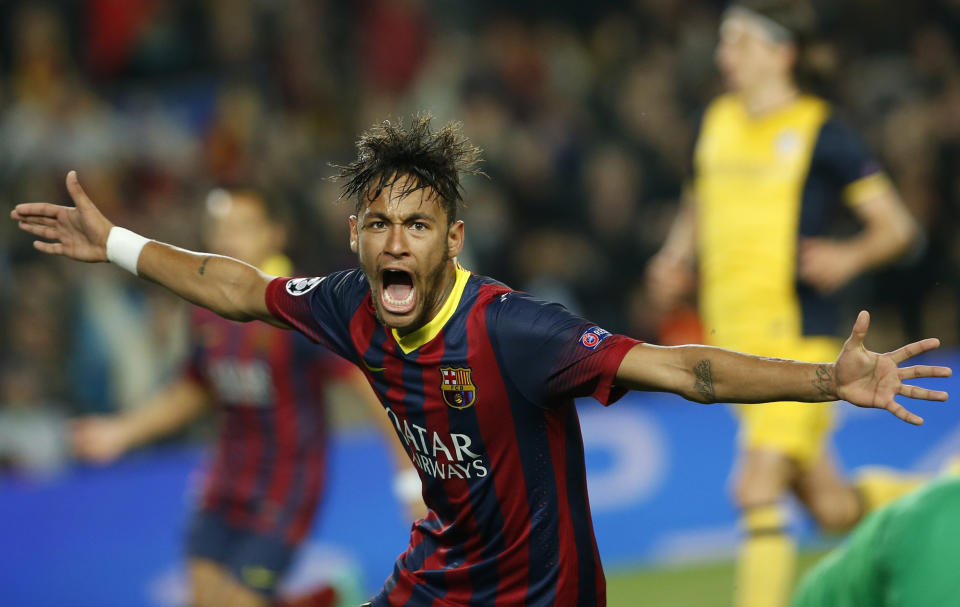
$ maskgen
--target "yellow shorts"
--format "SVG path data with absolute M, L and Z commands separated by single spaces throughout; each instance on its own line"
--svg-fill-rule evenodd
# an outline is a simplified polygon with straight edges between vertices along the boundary
M 735 409 L 740 421 L 738 441 L 741 450 L 768 450 L 783 453 L 803 466 L 812 465 L 822 454 L 825 441 L 833 426 L 832 403 L 779 402 L 775 403 L 737 405 Z M 772 348 L 768 344 L 764 347 L 741 347 L 737 349 L 755 354 L 813 362 L 834 362 L 842 344 L 833 338 L 809 338 L 792 345 Z

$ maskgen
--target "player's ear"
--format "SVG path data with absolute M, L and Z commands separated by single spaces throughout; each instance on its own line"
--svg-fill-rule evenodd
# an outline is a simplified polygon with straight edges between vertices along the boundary
M 352 214 L 349 218 L 349 227 L 350 231 L 349 242 L 351 251 L 358 254 L 358 217 Z
M 447 237 L 448 255 L 449 258 L 453 258 L 458 256 L 463 248 L 464 236 L 464 221 L 458 220 L 449 225 Z

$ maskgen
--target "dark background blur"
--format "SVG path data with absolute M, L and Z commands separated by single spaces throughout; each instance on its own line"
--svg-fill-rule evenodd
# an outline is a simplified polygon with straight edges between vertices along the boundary
M 305 1 L 210 0 L 202 1 L 112 0 L 7 2 L 0 2 L 0 194 L 3 208 L 31 200 L 66 201 L 65 171 L 76 168 L 88 193 L 112 221 L 147 235 L 190 248 L 200 247 L 200 220 L 204 195 L 216 184 L 253 184 L 289 204 L 295 221 L 290 250 L 300 274 L 322 274 L 355 263 L 347 245 L 348 204 L 339 204 L 328 163 L 350 160 L 356 135 L 377 121 L 430 111 L 438 122 L 461 120 L 466 134 L 485 150 L 487 179 L 471 178 L 466 184 L 467 268 L 564 304 L 613 331 L 666 342 L 696 338 L 696 325 L 682 318 L 655 324 L 644 313 L 643 267 L 665 237 L 688 164 L 693 117 L 721 87 L 712 60 L 722 3 L 695 0 L 450 2 L 425 0 Z M 960 210 L 960 1 L 823 0 L 817 3 L 823 38 L 808 51 L 821 76 L 818 88 L 868 140 L 927 233 L 926 249 L 898 267 L 852 286 L 851 305 L 874 311 L 873 348 L 931 333 L 957 345 L 957 215 Z M 184 346 L 184 305 L 108 265 L 84 267 L 33 252 L 30 239 L 9 221 L 0 224 L 0 450 L 8 467 L 47 471 L 65 458 L 59 435 L 65 415 L 119 410 L 143 398 L 177 370 Z

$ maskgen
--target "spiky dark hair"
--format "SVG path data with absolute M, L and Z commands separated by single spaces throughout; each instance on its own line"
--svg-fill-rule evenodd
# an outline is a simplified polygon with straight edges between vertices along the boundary
M 406 126 L 401 119 L 395 123 L 386 120 L 361 134 L 356 144 L 358 152 L 356 160 L 346 165 L 331 165 L 340 172 L 331 179 L 343 181 L 340 198 L 355 198 L 355 212 L 359 213 L 364 203 L 376 199 L 384 188 L 392 187 L 401 177 L 409 177 L 399 194 L 403 196 L 419 190 L 432 190 L 439 196 L 449 224 L 455 221 L 458 207 L 462 202 L 461 176 L 466 174 L 485 175 L 477 166 L 481 161 L 481 150 L 472 144 L 461 132 L 461 122 L 448 123 L 437 131 L 431 130 L 431 115 L 417 115 Z

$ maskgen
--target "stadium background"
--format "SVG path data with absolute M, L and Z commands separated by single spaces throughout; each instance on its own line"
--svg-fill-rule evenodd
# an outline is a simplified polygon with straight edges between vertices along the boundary
M 667 343 L 697 338 L 689 314 L 657 320 L 644 313 L 643 268 L 669 225 L 687 162 L 692 117 L 720 87 L 711 59 L 723 3 L 691 0 L 454 2 L 419 0 L 308 1 L 204 0 L 74 0 L 7 2 L 0 3 L 0 199 L 5 210 L 24 200 L 65 201 L 64 172 L 76 167 L 88 192 L 114 222 L 182 246 L 198 248 L 203 198 L 214 184 L 251 183 L 288 202 L 294 219 L 291 254 L 301 273 L 318 274 L 352 265 L 345 219 L 327 163 L 350 159 L 355 134 L 375 122 L 429 110 L 439 121 L 462 120 L 466 134 L 484 148 L 489 178 L 467 181 L 465 266 L 573 308 L 610 330 Z M 174 605 L 179 598 L 179 542 L 209 423 L 106 468 L 77 466 L 65 451 L 66 420 L 74 414 L 117 411 L 141 399 L 175 373 L 184 345 L 185 308 L 168 294 L 107 266 L 87 267 L 39 257 L 8 220 L 0 232 L 0 605 Z M 960 1 L 824 0 L 816 2 L 824 34 L 807 57 L 819 70 L 818 87 L 866 137 L 927 233 L 926 248 L 897 267 L 851 285 L 848 299 L 875 313 L 869 346 L 880 350 L 906 339 L 935 334 L 946 342 L 936 359 L 957 362 L 960 181 Z M 726 605 L 730 579 L 722 565 L 661 571 L 667 565 L 729 558 L 737 535 L 727 485 L 735 424 L 723 407 L 704 408 L 666 397 L 636 395 L 608 410 L 581 402 L 594 514 L 601 554 L 610 573 L 611 605 Z M 342 401 L 336 408 L 332 482 L 302 570 L 331 572 L 362 593 L 376 588 L 405 544 L 408 528 L 390 494 L 386 450 L 363 417 Z M 836 449 L 847 467 L 873 462 L 934 471 L 950 452 L 960 452 L 960 412 L 951 404 L 918 406 L 929 424 L 916 430 L 877 415 L 845 409 Z M 827 543 L 798 518 L 810 548 Z

